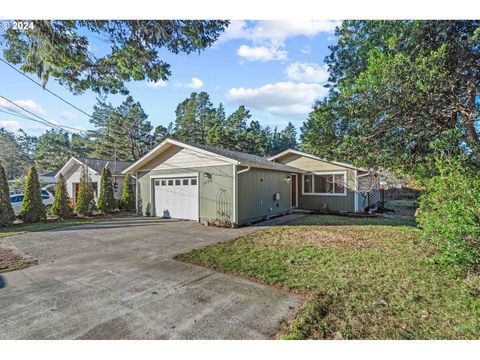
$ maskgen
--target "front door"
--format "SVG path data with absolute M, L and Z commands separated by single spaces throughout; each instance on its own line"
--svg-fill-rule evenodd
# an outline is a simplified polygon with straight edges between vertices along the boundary
M 297 175 L 295 174 L 291 174 L 291 207 L 297 207 Z

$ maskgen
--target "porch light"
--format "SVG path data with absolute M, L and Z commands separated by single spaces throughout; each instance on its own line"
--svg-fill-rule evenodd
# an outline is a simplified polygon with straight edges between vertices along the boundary
M 210 180 L 211 180 L 212 176 L 210 173 L 204 173 L 204 177 Z

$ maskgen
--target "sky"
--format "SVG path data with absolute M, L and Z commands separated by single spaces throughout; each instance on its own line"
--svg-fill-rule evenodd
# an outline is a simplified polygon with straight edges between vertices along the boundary
M 328 92 L 324 85 L 328 77 L 324 59 L 329 53 L 328 46 L 335 42 L 334 29 L 340 22 L 323 20 L 281 21 L 277 20 L 251 21 L 234 20 L 213 46 L 199 53 L 174 55 L 166 50 L 160 51 L 160 58 L 171 65 L 172 76 L 165 82 L 132 81 L 127 84 L 130 94 L 141 104 L 153 126 L 164 125 L 174 122 L 176 106 L 194 91 L 207 91 L 215 107 L 222 102 L 228 115 L 240 105 L 245 105 L 251 112 L 253 120 L 257 120 L 264 126 L 283 128 L 291 121 L 298 129 L 306 119 L 315 100 L 324 98 Z M 84 130 L 93 128 L 87 116 L 59 100 L 4 64 L 0 62 L 0 94 L 52 122 Z M 98 96 L 92 92 L 76 95 L 71 94 L 68 89 L 58 84 L 54 79 L 50 79 L 46 87 L 90 114 Z M 39 135 L 47 129 L 44 125 L 0 112 L 0 126 L 14 132 L 21 128 L 29 134 Z M 88 36 L 91 50 L 96 55 L 109 51 L 106 44 L 94 36 Z M 114 105 L 120 104 L 124 97 L 120 95 L 110 95 L 108 99 Z M 0 105 L 17 110 L 19 109 L 0 98 Z

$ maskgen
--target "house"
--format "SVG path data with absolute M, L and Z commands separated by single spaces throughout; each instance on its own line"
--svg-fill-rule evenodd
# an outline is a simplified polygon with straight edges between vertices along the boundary
M 131 174 L 136 180 L 137 213 L 142 215 L 195 220 L 207 224 L 221 224 L 235 227 L 289 212 L 296 208 L 305 209 L 321 209 L 333 211 L 360 211 L 364 209 L 362 201 L 354 190 L 350 190 L 343 182 L 355 183 L 360 170 L 350 165 L 323 161 L 307 154 L 284 152 L 270 159 L 234 151 L 203 145 L 195 145 L 167 138 L 143 157 L 124 170 L 123 174 Z M 305 159 L 302 161 L 295 161 L 296 157 Z
M 114 197 L 120 200 L 123 189 L 124 176 L 121 172 L 132 164 L 132 162 L 98 159 L 78 157 L 72 157 L 58 172 L 55 176 L 55 179 L 58 180 L 59 175 L 63 173 L 67 186 L 67 190 L 71 198 L 76 201 L 80 181 L 83 171 L 86 171 L 93 185 L 95 202 L 97 201 L 100 190 L 100 183 L 102 169 L 106 167 L 110 169 L 114 183 Z
M 298 168 L 304 171 L 301 175 L 295 189 L 299 208 L 313 210 L 323 210 L 333 212 L 364 212 L 366 208 L 379 200 L 379 178 L 367 170 L 345 163 L 323 159 L 313 155 L 295 150 L 289 149 L 269 158 L 269 160 Z
M 39 174 L 39 181 L 44 184 L 55 184 L 56 182 L 56 177 L 57 171 L 50 171 L 52 172 L 43 173 Z

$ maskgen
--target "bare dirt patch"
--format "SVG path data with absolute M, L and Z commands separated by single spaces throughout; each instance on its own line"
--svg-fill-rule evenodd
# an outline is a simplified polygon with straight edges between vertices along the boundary
M 30 256 L 24 254 L 18 251 L 17 249 L 13 248 L 0 247 L 0 273 L 25 268 L 29 266 L 37 264 L 38 260 Z

